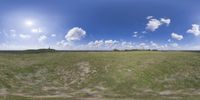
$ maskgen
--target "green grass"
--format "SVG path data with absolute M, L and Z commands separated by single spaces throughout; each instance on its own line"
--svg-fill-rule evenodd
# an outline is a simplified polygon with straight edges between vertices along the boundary
M 0 53 L 0 100 L 63 100 L 75 98 L 105 98 L 110 100 L 118 98 L 123 100 L 126 98 L 135 98 L 139 100 L 169 100 L 173 99 L 177 100 L 196 100 L 200 99 L 200 53 L 190 52 L 163 52 L 137 51 L 135 52 L 62 52 L 36 53 L 38 54 L 30 53 L 19 53 L 21 54 L 13 53 Z

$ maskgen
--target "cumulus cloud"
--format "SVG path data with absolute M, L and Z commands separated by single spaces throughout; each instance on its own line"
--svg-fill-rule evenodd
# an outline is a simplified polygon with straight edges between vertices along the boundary
M 152 16 L 147 16 L 146 19 L 152 19 L 154 17 Z
M 146 49 L 150 47 L 145 43 L 135 44 L 137 43 L 124 41 L 110 40 L 95 40 L 97 41 L 92 41 L 88 43 L 85 47 L 89 47 L 86 49 L 106 49 L 110 50 L 115 49 L 122 49 L 120 50 L 129 49 Z
M 75 28 L 70 29 L 66 35 L 65 37 L 67 41 L 74 41 L 79 40 L 85 36 L 86 35 L 86 31 L 81 28 L 77 27 L 73 27 Z
M 161 22 L 164 24 L 169 25 L 171 23 L 171 19 L 169 19 L 161 18 L 160 21 Z
M 17 36 L 16 31 L 17 30 L 12 29 L 10 30 L 10 34 L 12 37 L 16 37 Z
M 168 45 L 167 44 L 161 45 L 158 44 L 152 41 L 150 41 L 150 44 L 149 49 L 159 49 L 159 50 L 163 49 L 167 49 L 168 47 Z
M 133 49 L 135 47 L 135 43 L 131 42 L 123 41 L 119 44 L 121 44 L 120 48 L 121 46 L 121 49 Z
M 96 49 L 114 49 L 118 48 L 122 46 L 120 41 L 114 40 L 94 40 L 96 41 L 92 41 L 87 44 L 89 48 Z
M 150 47 L 145 43 L 141 43 L 137 46 L 141 47 L 141 49 L 146 49 Z
M 133 32 L 133 33 L 132 37 L 141 39 L 142 38 L 144 37 L 143 33 L 144 34 L 148 33 L 146 31 L 142 31 L 140 32 L 137 31 Z
M 129 41 L 125 41 L 111 40 L 99 40 L 91 41 L 85 44 L 76 45 L 71 42 L 66 40 L 62 40 L 62 41 L 57 42 L 57 46 L 62 47 L 58 49 L 78 50 L 110 50 L 117 49 L 121 50 L 130 49 L 128 50 L 135 49 L 150 49 L 167 50 L 180 48 L 179 47 L 177 43 L 162 44 L 156 43 L 152 41 L 148 42 L 141 42 L 137 43 Z
M 155 19 L 150 19 L 148 23 L 147 24 L 146 29 L 152 31 L 154 31 L 159 28 L 162 24 L 159 20 Z
M 23 39 L 27 39 L 31 38 L 31 36 L 27 34 L 19 34 L 19 37 Z
M 172 43 L 170 44 L 172 47 L 176 47 L 175 48 L 179 46 L 177 43 Z
M 102 40 L 94 40 L 96 41 L 92 41 L 88 43 L 88 46 L 92 48 L 100 48 L 104 45 L 104 41 Z
M 157 48 L 159 46 L 157 44 L 152 41 L 150 41 L 151 45 L 152 46 Z
M 196 24 L 193 24 L 191 29 L 187 30 L 187 33 L 190 33 L 196 36 L 199 36 L 200 34 L 200 26 Z
M 145 31 L 140 32 L 143 34 L 144 34 L 148 33 Z
M 183 38 L 183 36 L 176 33 L 172 33 L 171 36 L 172 38 L 178 40 L 182 40 Z
M 58 42 L 55 44 L 62 47 L 70 47 L 72 45 L 70 43 L 65 40 L 62 40 Z
M 117 40 L 106 40 L 105 43 L 105 45 L 112 46 L 115 44 L 119 43 L 118 42 Z
M 131 36 L 135 38 L 138 37 L 138 32 L 136 31 L 132 33 L 134 34 Z
M 126 41 L 120 40 L 121 41 L 115 40 L 99 40 L 91 41 L 87 43 L 81 44 L 75 44 L 72 42 L 65 40 L 61 40 L 63 41 L 60 41 L 56 43 L 59 48 L 55 48 L 57 49 L 70 50 L 110 50 L 117 49 L 121 50 L 130 49 L 128 50 L 135 49 L 150 49 L 167 50 L 173 50 L 180 49 L 179 45 L 176 43 L 172 42 L 164 44 L 157 43 L 152 41 L 148 42 L 149 41 L 143 42 L 144 43 L 138 42 L 138 43 L 130 41 Z
M 42 33 L 43 32 L 41 28 L 35 28 L 30 31 L 33 33 Z
M 139 36 L 136 34 L 134 34 L 133 37 L 135 37 L 135 38 Z
M 56 37 L 56 34 L 51 34 L 51 37 Z
M 161 18 L 160 20 L 158 19 L 153 18 L 152 20 L 152 17 L 147 17 L 148 21 L 149 20 L 146 26 L 146 30 L 154 31 L 160 27 L 162 25 L 166 24 L 168 26 L 171 22 L 171 20 L 169 19 Z
M 17 31 L 13 29 L 9 29 L 11 30 L 3 30 L 2 34 L 3 32 L 3 36 L 4 35 L 7 37 L 15 38 L 17 36 L 16 32 L 17 34 Z
M 169 42 L 171 42 L 171 39 L 166 40 Z
M 45 41 L 47 38 L 47 36 L 43 35 L 41 35 L 38 39 L 39 42 Z

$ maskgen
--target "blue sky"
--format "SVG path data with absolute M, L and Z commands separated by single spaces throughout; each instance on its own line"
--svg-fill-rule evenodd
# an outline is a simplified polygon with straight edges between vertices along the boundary
M 115 49 L 113 48 L 122 49 L 193 49 L 200 49 L 200 11 L 199 0 L 0 0 L 0 50 L 11 49 L 15 50 L 18 49 L 34 49 L 51 47 L 57 49 L 66 49 L 64 50 L 73 49 Z

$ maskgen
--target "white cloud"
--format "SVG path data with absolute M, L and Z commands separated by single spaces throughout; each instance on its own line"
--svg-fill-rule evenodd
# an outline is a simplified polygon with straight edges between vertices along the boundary
M 169 19 L 161 18 L 160 20 L 158 19 L 154 19 L 156 18 L 152 19 L 152 17 L 148 16 L 147 19 L 149 20 L 146 27 L 146 30 L 154 31 L 160 27 L 161 25 L 166 24 L 168 26 L 171 22 L 171 20 Z
M 17 44 L 13 43 L 0 43 L 0 50 L 23 50 L 32 49 L 36 49 L 41 48 L 48 47 L 48 45 L 44 45 L 34 44 L 31 45 L 27 44 L 21 44 L 15 43 Z
M 152 41 L 150 41 L 150 44 L 149 49 L 158 49 L 160 50 L 163 49 L 161 50 L 166 49 L 168 48 L 168 45 L 167 44 L 161 45 L 158 44 Z
M 62 47 L 71 47 L 72 45 L 68 42 L 66 40 L 62 40 L 58 42 L 55 44 Z
M 104 40 L 106 41 L 102 40 L 95 40 L 97 41 L 92 41 L 87 44 L 88 47 L 94 49 L 113 49 L 121 47 L 120 44 L 120 42 L 116 40 Z
M 171 23 L 171 19 L 169 19 L 161 18 L 160 21 L 161 22 L 164 24 L 169 25 Z
M 105 40 L 105 44 L 110 45 L 111 44 L 115 44 L 119 42 L 116 40 Z
M 32 29 L 31 32 L 35 33 L 39 33 L 43 32 L 41 28 L 34 28 L 36 29 Z
M 148 32 L 144 31 L 140 31 L 142 32 L 135 31 L 135 33 L 134 31 L 132 37 L 141 39 L 141 38 L 145 37 L 141 34 L 146 34 Z
M 99 40 L 91 41 L 85 44 L 76 45 L 71 42 L 66 40 L 62 40 L 62 41 L 57 42 L 57 46 L 61 48 L 58 49 L 77 50 L 110 50 L 117 49 L 121 50 L 130 49 L 128 50 L 133 49 L 150 49 L 167 50 L 175 50 L 179 48 L 180 49 L 179 45 L 176 43 L 162 44 L 156 43 L 152 41 L 148 42 L 140 42 L 138 43 L 126 41 L 110 40 Z
M 144 34 L 148 33 L 145 31 L 140 32 L 143 34 Z
M 150 41 L 151 45 L 155 47 L 158 47 L 158 45 L 152 41 Z
M 198 36 L 200 35 L 200 26 L 196 24 L 193 24 L 191 29 L 187 30 L 187 33 L 192 33 L 193 35 Z
M 171 42 L 171 39 L 166 40 L 169 42 Z
M 137 30 L 136 32 L 135 30 L 134 34 L 138 34 Z
M 147 16 L 146 19 L 152 19 L 154 17 L 152 16 Z
M 155 19 L 150 19 L 148 23 L 147 24 L 146 29 L 152 31 L 154 31 L 159 28 L 162 24 L 159 20 Z
M 180 46 L 176 43 L 173 43 L 169 45 L 171 45 L 171 46 L 176 48 L 176 47 Z
M 136 38 L 136 37 L 139 35 L 135 34 L 132 36 Z
M 70 29 L 66 35 L 65 37 L 67 41 L 74 41 L 79 40 L 85 36 L 86 35 L 86 31 L 81 28 L 77 27 L 73 27 L 75 28 Z
M 31 38 L 31 36 L 27 34 L 19 34 L 19 37 L 23 39 L 27 39 Z
M 51 37 L 56 37 L 56 34 L 51 34 Z
M 138 46 L 137 44 L 138 48 L 139 49 L 149 49 L 151 47 L 145 43 L 140 43 Z
M 41 35 L 38 39 L 39 42 L 41 42 L 47 39 L 47 36 L 43 35 Z
M 105 46 L 107 46 L 109 48 L 115 47 L 118 43 L 120 41 L 114 40 L 105 40 Z
M 16 35 L 17 31 L 13 29 L 11 29 L 7 31 L 5 30 L 4 29 L 2 33 L 7 37 L 15 38 L 17 35 L 17 33 Z
M 100 48 L 104 45 L 104 41 L 102 40 L 94 40 L 96 41 L 92 41 L 88 43 L 88 46 L 92 48 Z
M 138 32 L 136 31 L 132 33 L 134 34 L 132 36 L 136 38 L 138 35 L 137 36 Z
M 140 43 L 139 46 L 143 46 L 142 47 L 146 45 L 146 43 Z
M 10 34 L 12 37 L 16 37 L 17 36 L 16 31 L 17 30 L 12 29 L 10 30 Z
M 178 40 L 182 40 L 183 38 L 183 36 L 176 33 L 172 33 L 171 36 L 172 38 Z
M 120 47 L 118 48 L 123 49 L 133 49 L 135 47 L 135 43 L 131 42 L 123 41 L 120 43 Z

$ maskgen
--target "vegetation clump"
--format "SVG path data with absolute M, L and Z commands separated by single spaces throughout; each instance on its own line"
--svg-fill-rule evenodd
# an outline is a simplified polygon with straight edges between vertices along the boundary
M 105 100 L 116 100 L 116 98 L 123 98 L 120 100 L 127 100 L 124 98 L 135 98 L 141 100 L 171 100 L 172 96 L 176 100 L 199 100 L 200 96 L 200 61 L 199 63 L 200 53 L 196 52 L 166 52 L 154 51 L 114 52 L 55 52 L 54 50 L 42 49 L 41 50 L 31 51 L 33 53 L 27 54 L 26 52 L 18 54 L 16 53 L 0 53 L 0 100 L 4 100 L 4 97 L 9 98 L 5 100 L 28 100 L 39 100 L 50 100 L 60 100 L 70 98 L 69 100 L 74 100 L 71 98 L 96 98 L 106 98 Z M 45 53 L 39 53 L 41 52 L 47 52 Z M 103 100 L 105 99 L 98 99 Z

